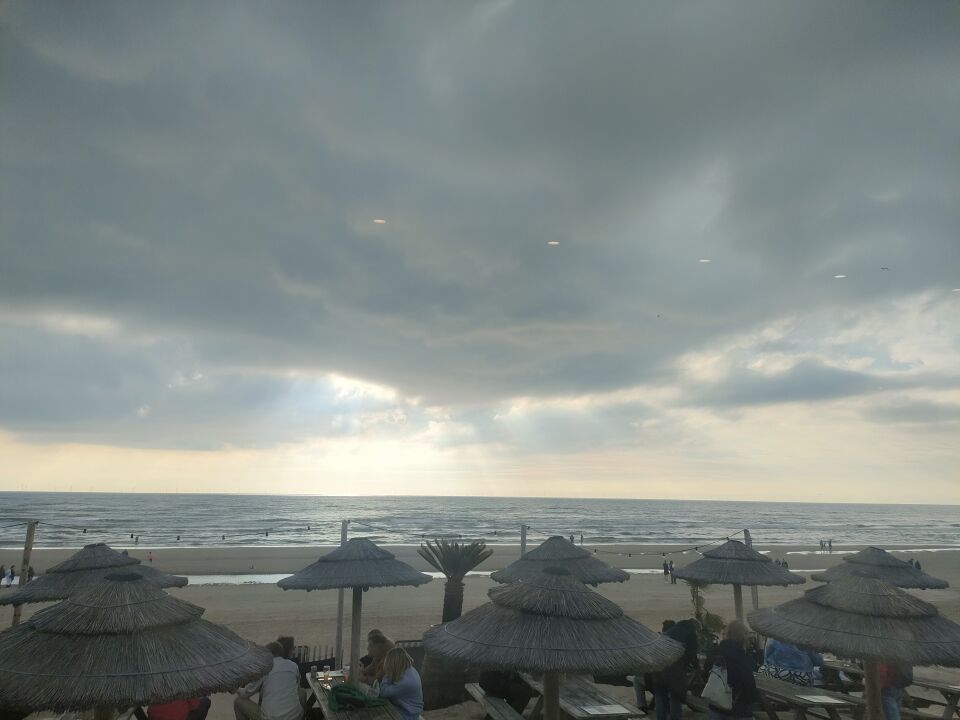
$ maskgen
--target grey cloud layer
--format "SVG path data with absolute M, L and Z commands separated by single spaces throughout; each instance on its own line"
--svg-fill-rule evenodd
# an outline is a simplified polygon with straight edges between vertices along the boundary
M 946 292 L 960 284 L 960 168 L 957 15 L 946 5 L 795 3 L 574 4 L 502 3 L 222 4 L 9 4 L 2 19 L 0 50 L 0 304 L 15 311 L 65 310 L 112 317 L 130 330 L 188 346 L 191 361 L 231 399 L 163 400 L 167 379 L 181 371 L 178 358 L 104 337 L 90 342 L 11 330 L 5 359 L 4 427 L 40 435 L 86 431 L 128 442 L 121 418 L 149 403 L 155 424 L 169 401 L 168 443 L 195 442 L 196 433 L 177 439 L 176 423 L 200 412 L 196 427 L 223 424 L 207 441 L 231 442 L 230 416 L 261 413 L 291 391 L 283 371 L 336 372 L 384 383 L 429 403 L 488 407 L 516 395 L 545 397 L 613 390 L 643 382 L 674 382 L 675 358 L 786 315 L 878 303 L 921 291 Z M 785 386 L 733 378 L 731 387 L 703 390 L 702 404 L 751 404 L 864 391 L 846 370 L 800 366 Z M 286 438 L 301 437 L 311 424 L 291 412 Z M 238 425 L 236 442 L 257 441 Z M 95 378 L 69 391 L 70 378 Z

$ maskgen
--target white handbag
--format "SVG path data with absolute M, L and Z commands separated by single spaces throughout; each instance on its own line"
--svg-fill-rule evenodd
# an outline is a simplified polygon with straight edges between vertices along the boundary
M 700 696 L 716 707 L 726 710 L 732 710 L 733 706 L 733 694 L 727 680 L 727 672 L 725 668 L 719 667 L 714 667 L 710 672 L 707 682 Z

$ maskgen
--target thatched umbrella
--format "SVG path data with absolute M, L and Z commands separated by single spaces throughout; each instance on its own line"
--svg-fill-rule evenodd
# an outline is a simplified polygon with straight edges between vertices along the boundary
M 500 583 L 509 583 L 538 576 L 547 567 L 559 567 L 567 569 L 574 577 L 586 584 L 595 586 L 600 583 L 623 582 L 629 579 L 629 574 L 622 570 L 611 567 L 595 557 L 588 551 L 575 545 L 562 536 L 552 536 L 536 548 L 526 553 L 510 565 L 491 574 L 493 580 Z
M 172 597 L 135 573 L 117 573 L 52 607 L 39 611 L 29 621 L 0 634 L 0 701 L 7 708 L 25 711 L 52 710 L 57 712 L 95 709 L 103 716 L 113 709 L 185 699 L 230 690 L 268 673 L 272 666 L 272 654 L 224 628 L 202 619 L 203 608 Z
M 756 551 L 737 540 L 729 540 L 720 546 L 703 552 L 701 558 L 675 571 L 675 577 L 697 584 L 716 584 L 733 585 L 736 617 L 742 621 L 744 616 L 743 611 L 742 586 L 782 586 L 805 583 L 805 579 L 772 562 L 768 557 Z
M 430 629 L 424 636 L 425 651 L 478 667 L 543 673 L 546 720 L 556 720 L 559 700 L 559 673 L 588 673 L 609 674 L 660 669 L 677 660 L 683 652 L 682 646 L 669 638 L 658 634 L 626 616 L 617 605 L 591 590 L 563 568 L 546 568 L 539 576 L 489 590 L 491 602 L 469 612 L 457 620 Z
M 314 563 L 277 583 L 283 590 L 300 589 L 309 591 L 313 590 L 353 588 L 351 635 L 351 677 L 356 678 L 360 652 L 362 591 L 372 587 L 418 586 L 431 581 L 431 577 L 396 559 L 393 554 L 379 547 L 367 538 L 353 538 L 344 545 L 321 557 Z
M 895 557 L 883 549 L 871 546 L 844 558 L 842 562 L 823 572 L 812 575 L 812 579 L 823 582 L 831 582 L 854 574 L 875 577 L 899 588 L 924 589 L 943 589 L 949 586 L 948 582 L 927 574 L 916 568 L 910 563 Z
M 187 578 L 164 573 L 149 566 L 142 565 L 140 560 L 118 552 L 103 543 L 89 544 L 64 561 L 52 567 L 44 574 L 8 593 L 0 594 L 0 605 L 18 605 L 29 603 L 61 600 L 101 582 L 105 576 L 119 571 L 136 573 L 160 587 L 183 587 L 188 583 Z
M 865 698 L 867 706 L 867 720 L 881 720 L 878 668 L 880 660 L 922 665 L 937 664 L 960 666 L 960 625 L 940 616 L 934 606 L 881 580 L 853 575 L 807 591 L 804 596 L 773 608 L 754 611 L 750 615 L 750 624 L 759 632 L 786 642 L 819 651 L 830 651 L 844 658 L 864 660 Z

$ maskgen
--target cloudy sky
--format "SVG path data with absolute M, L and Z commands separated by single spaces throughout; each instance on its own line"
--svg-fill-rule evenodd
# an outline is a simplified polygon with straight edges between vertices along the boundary
M 804 2 L 288 2 L 10 2 L 0 10 L 0 489 L 144 490 L 658 497 L 960 503 L 960 14 L 956 3 Z

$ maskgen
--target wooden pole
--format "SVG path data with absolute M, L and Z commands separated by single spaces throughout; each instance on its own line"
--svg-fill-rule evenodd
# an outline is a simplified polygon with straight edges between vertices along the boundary
M 545 672 L 543 676 L 544 704 L 544 720 L 559 720 L 559 672 Z
M 751 590 L 752 608 L 755 610 L 759 609 L 759 605 L 758 590 L 757 586 L 751 586 Z M 745 544 L 747 547 L 752 548 L 752 538 L 749 529 L 744 529 Z
M 520 553 L 522 557 L 526 553 L 527 539 L 527 526 L 522 523 L 520 531 Z
M 38 521 L 28 521 L 19 581 L 20 586 L 26 585 L 30 564 L 33 542 Z M 21 619 L 22 605 L 18 604 L 14 606 L 14 612 L 12 622 L 12 626 L 17 626 Z
M 882 708 L 879 672 L 879 661 L 873 660 L 864 661 L 864 690 L 863 695 L 865 703 L 865 715 L 864 720 L 884 720 L 884 716 Z
M 360 675 L 360 665 L 359 661 L 361 656 L 360 648 L 361 626 L 362 587 L 354 587 L 352 601 L 351 634 L 350 672 L 349 673 L 350 683 L 355 685 L 358 684 Z
M 343 667 L 343 628 L 344 610 L 345 590 L 342 588 L 338 590 L 337 617 L 335 651 L 335 663 L 338 669 Z M 347 543 L 348 524 L 350 520 L 343 520 L 341 528 L 341 547 Z
M 742 622 L 744 618 L 743 607 L 742 587 L 738 584 L 734 584 L 733 587 L 736 619 Z

